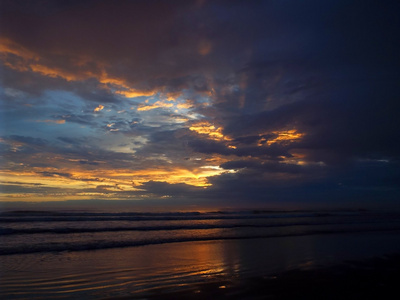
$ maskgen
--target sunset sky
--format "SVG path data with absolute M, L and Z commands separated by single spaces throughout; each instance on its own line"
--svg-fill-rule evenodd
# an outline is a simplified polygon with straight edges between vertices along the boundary
M 398 207 L 400 192 L 400 17 L 400 1 L 305 0 L 225 1 L 169 1 L 35 0 L 31 1 L 1 0 L 0 9 L 0 152 L 1 202 L 82 200 L 94 204 L 100 200 L 138 200 L 164 204 L 207 204 L 229 206 L 300 207 L 310 205 L 369 207 Z

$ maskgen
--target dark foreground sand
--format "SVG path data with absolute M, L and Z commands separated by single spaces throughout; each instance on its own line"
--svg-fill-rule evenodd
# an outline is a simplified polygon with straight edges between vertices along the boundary
M 117 298 L 121 299 L 246 299 L 350 299 L 354 300 L 363 299 L 400 299 L 400 254 L 396 254 L 362 261 L 348 261 L 339 265 L 309 270 L 292 270 L 275 276 L 243 279 L 239 282 L 238 279 L 213 282 L 181 288 L 175 291 L 156 289 L 139 295 Z

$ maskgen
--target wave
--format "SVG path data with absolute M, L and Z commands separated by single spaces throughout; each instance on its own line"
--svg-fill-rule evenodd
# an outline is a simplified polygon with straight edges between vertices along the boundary
M 291 212 L 251 211 L 229 212 L 222 211 L 202 213 L 200 212 L 178 212 L 156 213 L 129 212 L 117 213 L 104 213 L 82 212 L 55 212 L 33 211 L 14 211 L 0 213 L 0 223 L 41 222 L 70 222 L 93 221 L 168 221 L 191 220 L 208 220 L 253 219 L 274 219 L 297 218 L 308 218 L 306 217 L 321 218 L 335 216 L 348 216 L 364 214 L 364 212 L 354 211 L 324 212 L 300 211 Z
M 116 241 L 96 240 L 96 241 L 76 243 L 56 243 L 46 244 L 24 245 L 16 247 L 0 247 L 0 255 L 6 255 L 25 254 L 43 252 L 79 251 L 95 250 L 115 248 L 145 246 L 159 244 L 176 243 L 202 241 L 251 239 L 268 238 L 288 237 L 299 236 L 327 234 L 360 233 L 358 232 L 394 231 L 400 231 L 400 227 L 394 228 L 365 228 L 351 229 L 325 230 L 312 230 L 294 233 L 279 233 L 275 234 L 253 235 L 227 236 L 228 235 L 212 236 L 194 236 L 174 238 L 175 237 L 167 238 L 151 239 Z
M 159 231 L 182 230 L 195 230 L 218 229 L 249 228 L 269 228 L 282 227 L 305 226 L 336 225 L 367 224 L 376 224 L 383 223 L 388 224 L 387 220 L 383 221 L 369 221 L 362 222 L 358 221 L 324 222 L 308 222 L 286 223 L 264 224 L 205 224 L 183 225 L 172 225 L 150 226 L 130 226 L 108 227 L 100 227 L 94 228 L 82 227 L 78 228 L 72 227 L 46 228 L 0 228 L 0 235 L 6 236 L 7 235 L 32 234 L 42 234 L 46 233 L 55 234 L 92 233 L 107 232 L 134 231 Z

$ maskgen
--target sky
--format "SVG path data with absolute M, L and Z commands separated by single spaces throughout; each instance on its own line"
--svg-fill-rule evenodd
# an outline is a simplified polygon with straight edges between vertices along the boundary
M 54 201 L 73 204 L 123 203 L 192 206 L 210 205 L 225 207 L 367 207 L 389 208 L 400 207 L 400 100 L 399 96 L 400 78 L 400 1 L 284 0 L 245 1 L 191 0 L 176 1 L 72 0 L 0 0 L 0 178 L 0 203 L 50 203 Z

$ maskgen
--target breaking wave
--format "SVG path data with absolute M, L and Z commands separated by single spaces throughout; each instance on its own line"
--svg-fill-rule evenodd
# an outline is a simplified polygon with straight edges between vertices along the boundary
M 269 238 L 323 234 L 381 231 L 400 231 L 400 215 L 392 213 L 379 213 L 352 211 L 326 212 L 275 212 L 257 211 L 200 213 L 196 212 L 146 213 L 104 213 L 82 212 L 43 212 L 15 211 L 0 213 L 0 255 L 22 254 L 26 253 L 91 250 L 124 247 L 129 247 L 181 242 L 223 240 L 230 239 Z

